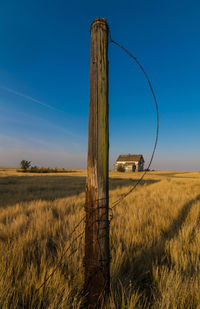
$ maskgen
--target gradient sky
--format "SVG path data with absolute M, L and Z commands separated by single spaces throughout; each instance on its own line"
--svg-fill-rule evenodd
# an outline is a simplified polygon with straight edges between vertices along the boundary
M 158 100 L 160 115 L 160 132 L 158 146 L 152 168 L 174 170 L 200 170 L 200 145 L 199 141 L 200 125 L 199 117 L 200 111 L 200 2 L 192 0 L 145 1 L 77 1 L 47 0 L 21 1 L 0 0 L 0 166 L 18 166 L 22 159 L 32 160 L 33 165 L 74 168 L 86 168 L 88 121 L 89 90 L 90 36 L 90 25 L 96 17 L 106 17 L 113 39 L 131 51 L 141 62 L 150 78 Z M 147 164 L 152 152 L 155 137 L 156 121 L 155 104 L 143 74 L 132 60 L 117 47 L 109 44 L 109 96 L 110 118 L 110 168 L 119 154 L 134 153 L 142 153 Z

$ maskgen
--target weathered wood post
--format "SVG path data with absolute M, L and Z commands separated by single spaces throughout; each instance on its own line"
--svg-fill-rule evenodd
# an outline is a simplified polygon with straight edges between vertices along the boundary
M 108 27 L 105 18 L 96 18 L 91 25 L 91 48 L 90 71 L 90 92 L 89 115 L 88 146 L 88 172 L 86 186 L 86 203 L 85 207 L 86 213 L 85 238 L 85 287 L 87 304 L 89 308 L 94 308 L 97 304 L 100 297 L 104 297 L 109 294 L 110 278 L 109 230 L 109 221 L 108 214 L 109 210 L 108 189 L 108 173 L 109 139 L 108 116 Z

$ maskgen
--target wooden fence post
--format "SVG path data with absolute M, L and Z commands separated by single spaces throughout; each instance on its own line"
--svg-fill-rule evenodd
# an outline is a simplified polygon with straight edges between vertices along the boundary
M 99 299 L 108 295 L 110 286 L 110 265 L 109 242 L 109 218 L 108 177 L 109 139 L 108 116 L 108 27 L 105 18 L 96 18 L 91 25 L 91 47 L 90 70 L 90 92 L 89 115 L 88 146 L 88 172 L 86 186 L 86 201 L 85 208 L 86 214 L 85 237 L 85 282 L 86 300 L 88 308 L 94 308 L 97 304 Z

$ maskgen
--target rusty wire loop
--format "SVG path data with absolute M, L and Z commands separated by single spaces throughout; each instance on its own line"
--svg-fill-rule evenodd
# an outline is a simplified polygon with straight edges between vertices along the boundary
M 134 190 L 143 179 L 150 167 L 152 163 L 155 153 L 156 147 L 157 147 L 159 132 L 159 113 L 157 100 L 150 80 L 148 76 L 143 67 L 136 57 L 131 54 L 133 53 L 130 52 L 120 44 L 112 39 L 110 29 L 109 31 L 109 36 L 110 42 L 121 48 L 125 53 L 135 61 L 142 71 L 143 72 L 148 83 L 152 94 L 154 99 L 156 110 L 156 122 L 157 120 L 156 129 L 156 135 L 153 149 L 152 153 L 148 166 L 146 170 L 141 177 L 126 193 L 122 194 L 122 196 L 112 204 L 112 209 L 116 207 L 119 203 L 131 193 L 134 191 Z
M 130 194 L 131 194 L 143 179 L 150 167 L 152 163 L 157 145 L 158 141 L 159 129 L 159 115 L 157 99 L 149 78 L 144 69 L 140 63 L 135 56 L 134 56 L 126 49 L 120 44 L 113 40 L 112 39 L 110 31 L 109 32 L 109 36 L 110 42 L 121 48 L 125 53 L 135 61 L 142 71 L 143 72 L 148 83 L 152 94 L 154 99 L 156 110 L 157 119 L 156 134 L 154 145 L 151 157 L 147 168 L 142 175 L 138 180 L 127 192 L 122 194 L 116 201 L 114 201 L 109 209 L 111 211 L 109 220 L 109 224 L 111 222 L 114 216 L 113 215 L 113 209 L 118 205 Z M 63 250 L 63 252 L 57 264 L 51 273 L 35 291 L 35 293 L 39 291 L 46 283 L 50 278 L 52 278 L 58 267 L 62 265 L 63 263 L 62 261 L 64 257 L 73 245 L 78 239 L 82 239 L 84 235 L 84 231 L 81 231 L 76 238 L 74 238 L 67 248 Z M 86 215 L 84 215 L 80 221 L 77 224 L 69 235 L 67 241 L 70 241 L 73 235 L 81 224 L 85 221 L 86 217 Z M 69 254 L 68 259 L 72 256 L 78 251 L 79 247 L 73 249 L 71 253 Z M 89 215 L 91 215 L 97 210 L 99 210 L 99 208 L 104 208 L 107 206 L 99 206 L 99 207 L 90 211 Z M 100 201 L 105 200 L 105 198 L 101 198 L 94 201 L 98 203 Z M 90 227 L 98 220 L 94 220 L 89 226 Z M 101 258 L 100 262 L 104 261 Z M 95 242 L 100 240 L 98 238 Z M 90 244 L 94 242 L 93 240 Z M 74 278 L 75 274 L 73 277 Z

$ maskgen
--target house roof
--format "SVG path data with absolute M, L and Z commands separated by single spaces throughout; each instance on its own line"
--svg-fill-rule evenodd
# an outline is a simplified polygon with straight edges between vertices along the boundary
M 115 161 L 123 161 L 121 162 L 128 161 L 140 161 L 141 158 L 144 160 L 143 156 L 140 154 L 130 154 L 126 155 L 119 155 L 118 159 Z

